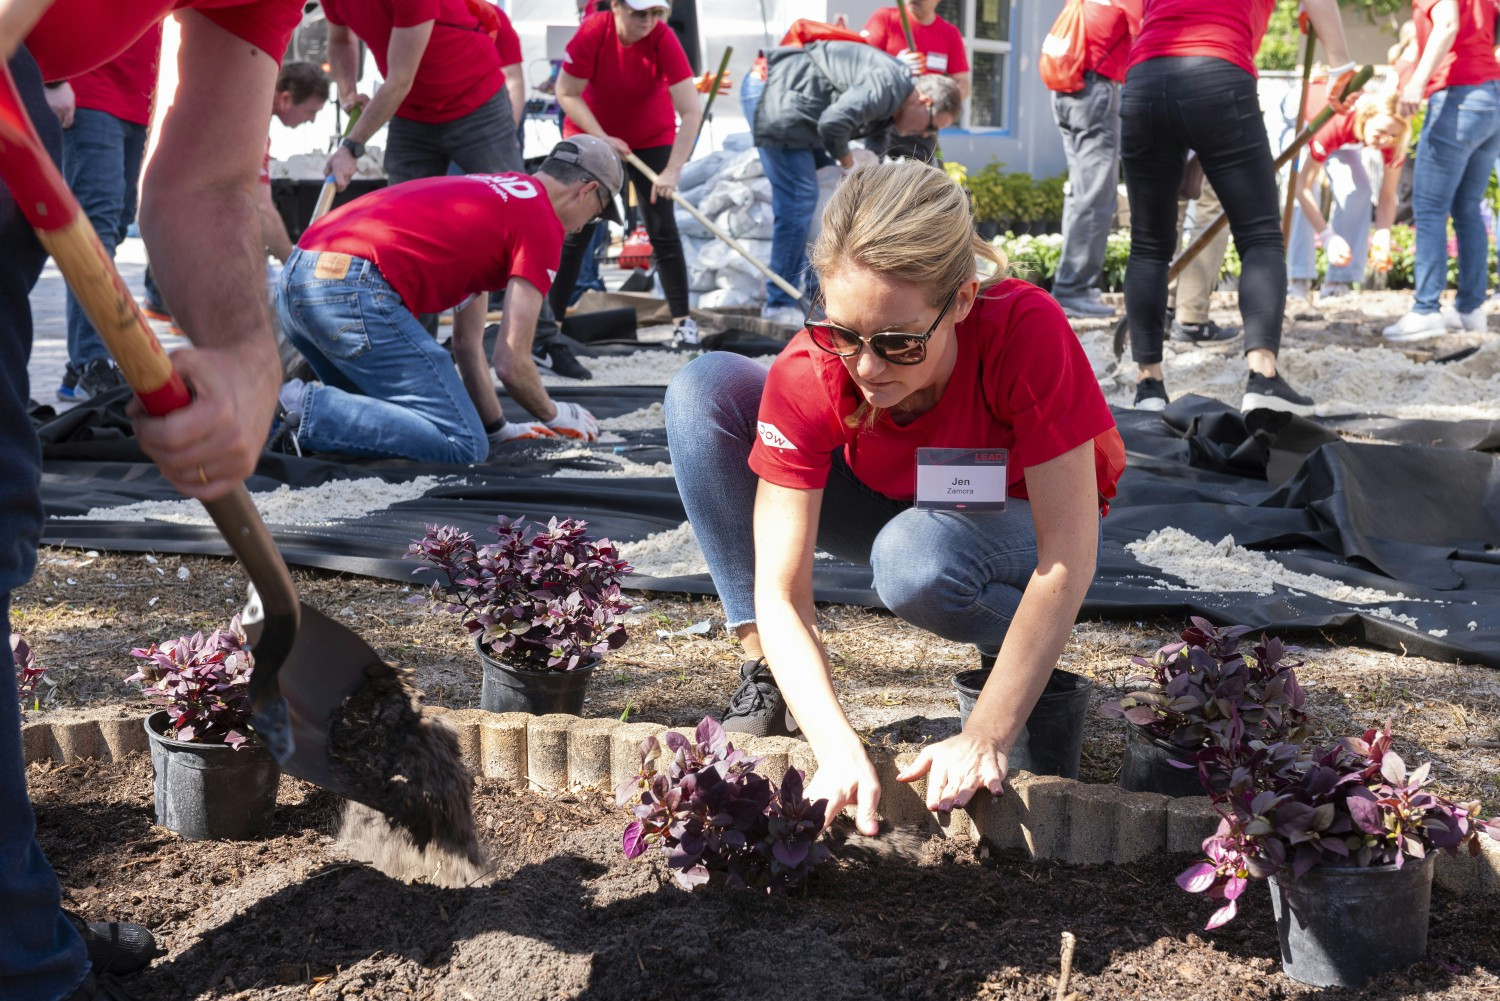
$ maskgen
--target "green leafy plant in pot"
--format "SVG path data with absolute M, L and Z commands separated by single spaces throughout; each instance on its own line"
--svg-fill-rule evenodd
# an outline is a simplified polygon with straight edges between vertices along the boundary
M 476 643 L 483 669 L 481 708 L 495 712 L 580 713 L 588 681 L 601 656 L 625 643 L 627 635 L 619 616 L 630 608 L 620 589 L 620 579 L 632 570 L 607 539 L 591 540 L 585 535 L 586 521 L 554 518 L 529 537 L 523 520 L 500 517 L 492 528 L 497 540 L 479 547 L 471 535 L 453 526 L 430 526 L 425 536 L 411 543 L 406 556 L 424 563 L 412 573 L 436 575 L 429 594 L 411 599 L 459 616 Z
M 1148 671 L 1126 679 L 1125 684 L 1144 687 L 1098 707 L 1101 716 L 1124 719 L 1130 724 L 1119 780 L 1124 789 L 1192 797 L 1205 792 L 1196 760 L 1204 748 L 1243 739 L 1297 742 L 1306 736 L 1305 697 L 1294 671 L 1302 662 L 1291 658 L 1300 651 L 1276 638 L 1264 638 L 1248 649 L 1240 642 L 1252 630 L 1245 626 L 1217 627 L 1201 617 L 1191 617 L 1191 625 L 1180 634 L 1180 641 L 1160 648 L 1152 658 L 1134 657 L 1131 663 Z M 1206 778 L 1222 788 L 1228 776 L 1214 772 Z
M 1478 803 L 1456 803 L 1431 790 L 1430 762 L 1411 770 L 1393 749 L 1389 722 L 1385 729 L 1345 738 L 1328 747 L 1239 739 L 1244 731 L 1199 753 L 1199 772 L 1227 776 L 1227 785 L 1212 795 L 1221 817 L 1217 832 L 1202 843 L 1207 858 L 1184 871 L 1176 880 L 1183 889 L 1223 901 L 1206 925 L 1211 930 L 1232 919 L 1251 878 L 1269 879 L 1285 974 L 1310 985 L 1361 988 L 1369 978 L 1418 960 L 1425 954 L 1433 864 L 1437 852 L 1479 851 L 1478 836 L 1500 837 L 1500 819 L 1480 819 Z
M 254 661 L 237 615 L 227 627 L 193 634 L 130 652 L 140 663 L 137 671 L 125 681 L 138 684 L 157 709 L 145 721 L 152 755 L 156 821 L 187 839 L 248 838 L 264 835 L 271 829 L 280 772 L 274 757 L 250 730 L 251 708 L 248 687 Z

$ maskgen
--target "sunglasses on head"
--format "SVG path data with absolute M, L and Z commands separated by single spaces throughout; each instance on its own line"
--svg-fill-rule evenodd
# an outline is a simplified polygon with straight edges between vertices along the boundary
M 884 330 L 866 336 L 830 321 L 826 317 L 821 295 L 815 300 L 805 322 L 805 326 L 815 345 L 823 351 L 844 358 L 854 357 L 867 345 L 881 360 L 898 365 L 915 365 L 925 361 L 928 342 L 946 315 L 959 290 L 956 286 L 945 301 L 940 311 L 925 333 L 919 334 Z

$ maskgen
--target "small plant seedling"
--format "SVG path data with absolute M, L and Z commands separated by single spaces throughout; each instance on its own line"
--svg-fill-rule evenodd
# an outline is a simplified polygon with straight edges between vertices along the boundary
M 10 633 L 11 654 L 16 670 L 16 681 L 20 708 L 24 712 L 29 707 L 33 712 L 40 708 L 40 697 L 36 689 L 48 668 L 38 665 L 34 653 L 22 635 L 18 633 Z

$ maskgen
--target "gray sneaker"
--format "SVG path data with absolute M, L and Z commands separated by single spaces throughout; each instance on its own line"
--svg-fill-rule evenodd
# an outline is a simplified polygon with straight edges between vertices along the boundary
M 1114 317 L 1117 312 L 1115 308 L 1101 302 L 1094 302 L 1086 296 L 1079 297 L 1060 297 L 1056 300 L 1063 309 L 1066 316 L 1073 318 L 1093 318 Z
M 740 684 L 730 701 L 721 723 L 725 731 L 756 736 L 792 736 L 798 728 L 788 711 L 783 697 L 764 658 L 744 661 L 740 668 Z
M 108 358 L 99 358 L 85 363 L 78 376 L 75 392 L 80 398 L 94 398 L 110 393 L 125 386 L 125 382 L 123 376 Z

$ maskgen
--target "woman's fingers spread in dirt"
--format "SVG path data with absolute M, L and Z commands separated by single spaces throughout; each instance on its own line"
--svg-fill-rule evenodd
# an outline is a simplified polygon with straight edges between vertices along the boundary
M 898 773 L 897 780 L 903 782 L 912 782 L 927 774 L 932 765 L 932 747 L 927 747 L 920 753 L 918 758 L 904 769 Z

